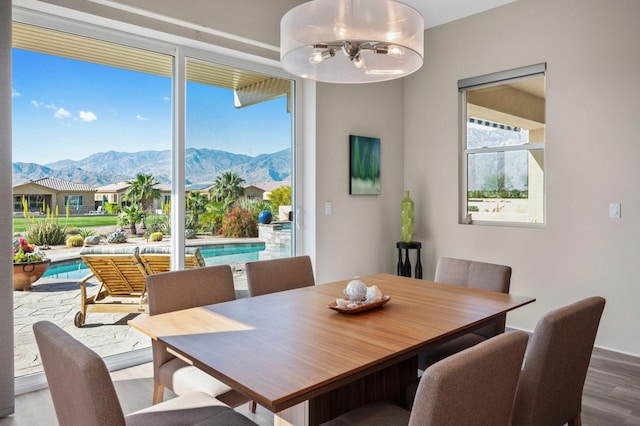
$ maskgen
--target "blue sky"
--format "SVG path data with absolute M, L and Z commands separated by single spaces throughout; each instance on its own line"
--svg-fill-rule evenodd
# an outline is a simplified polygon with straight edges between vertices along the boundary
M 17 49 L 13 49 L 13 162 L 29 162 L 45 164 L 64 159 L 80 160 L 94 153 L 112 150 L 128 152 L 170 149 L 172 136 L 171 123 L 171 80 L 167 78 Z M 285 97 L 240 109 L 233 108 L 233 91 L 189 82 L 187 89 L 187 147 L 208 148 L 254 156 L 264 153 L 270 153 L 291 147 L 291 114 L 287 113 Z

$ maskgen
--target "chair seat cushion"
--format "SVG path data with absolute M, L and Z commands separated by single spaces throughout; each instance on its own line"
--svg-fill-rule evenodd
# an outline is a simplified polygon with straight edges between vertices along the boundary
M 194 392 L 200 392 L 215 397 L 223 394 L 231 390 L 230 387 L 215 378 L 194 366 L 188 364 L 180 358 L 175 358 L 160 366 L 159 371 L 159 382 L 172 390 L 175 394 L 180 396 Z
M 322 424 L 322 426 L 340 426 L 355 425 L 378 426 L 401 425 L 407 425 L 410 417 L 410 412 L 396 405 L 384 402 L 377 402 L 364 405 L 356 408 L 328 422 Z
M 180 425 L 217 425 L 234 426 L 255 425 L 255 423 L 211 396 L 200 392 L 195 392 L 169 400 L 135 412 L 126 416 L 126 424 L 130 426 L 155 426 L 160 424 L 167 425 L 171 424 Z

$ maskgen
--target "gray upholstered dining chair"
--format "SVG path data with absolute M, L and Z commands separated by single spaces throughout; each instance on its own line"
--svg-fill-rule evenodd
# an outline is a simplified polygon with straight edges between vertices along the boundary
M 599 324 L 605 305 L 605 299 L 598 297 L 590 297 L 547 313 L 539 320 L 527 350 L 514 405 L 514 409 L 512 422 L 513 426 L 537 426 L 541 425 L 558 426 L 567 423 L 571 426 L 580 426 L 581 420 L 582 392 Z
M 442 257 L 438 260 L 434 281 L 503 293 L 509 293 L 512 270 L 510 266 L 461 259 Z M 420 355 L 418 359 L 418 367 L 423 370 L 430 365 L 444 358 L 504 332 L 506 321 L 506 313 L 493 320 L 483 327 L 442 344 Z
M 149 314 L 154 315 L 195 307 L 235 300 L 233 274 L 229 264 L 153 274 L 147 277 L 147 283 Z M 237 406 L 249 400 L 235 391 L 228 386 L 203 371 L 170 353 L 162 342 L 152 340 L 154 376 L 153 404 L 163 401 L 165 386 L 177 395 L 181 395 L 195 391 L 203 392 L 217 398 L 233 407 Z
M 294 257 L 248 262 L 245 265 L 245 271 L 248 289 L 248 296 L 252 297 L 277 292 L 315 285 L 315 282 L 311 260 L 309 256 L 294 256 Z M 255 412 L 256 408 L 256 402 L 252 401 L 250 407 L 251 412 Z
M 293 257 L 251 262 L 246 262 L 245 269 L 248 288 L 248 293 L 250 297 L 298 288 L 315 285 L 315 281 L 311 261 L 309 256 L 297 256 Z
M 254 423 L 218 400 L 203 393 L 191 393 L 133 413 L 125 417 L 106 365 L 100 356 L 53 323 L 46 321 L 34 323 L 33 328 L 59 425 L 101 426 L 106 425 L 199 425 L 203 424 L 220 425 L 256 425 Z
M 377 402 L 364 405 L 341 415 L 335 419 L 324 424 L 326 426 L 365 425 L 370 426 L 404 425 L 415 426 L 460 426 L 471 425 L 508 426 L 523 358 L 527 344 L 528 336 L 525 332 L 513 331 L 493 338 L 451 356 L 427 368 L 420 381 L 411 411 L 386 402 Z

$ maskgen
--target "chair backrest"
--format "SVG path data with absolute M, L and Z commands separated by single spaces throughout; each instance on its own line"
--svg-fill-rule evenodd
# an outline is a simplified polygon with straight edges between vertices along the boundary
M 293 257 L 259 261 L 246 263 L 245 268 L 248 290 L 249 297 L 315 285 L 315 281 L 310 256 L 297 256 Z
M 107 425 L 124 425 L 126 421 L 108 371 L 103 361 L 99 356 L 56 325 L 47 321 L 40 321 L 33 325 L 34 332 L 59 424 L 64 425 L 100 426 Z
M 149 314 L 153 315 L 233 300 L 235 296 L 233 274 L 229 265 L 219 265 L 215 266 L 174 271 L 150 275 L 147 278 Z M 154 370 L 158 378 L 158 369 L 161 365 L 176 357 L 166 351 L 166 346 L 160 342 L 153 340 L 152 345 Z
M 468 260 L 443 257 L 438 260 L 434 281 L 504 293 L 509 293 L 512 268 L 508 266 Z M 506 314 L 492 321 L 486 326 L 473 332 L 488 338 L 504 332 L 506 323 Z
M 512 410 L 513 403 L 523 358 L 527 344 L 528 336 L 525 332 L 515 331 L 494 337 L 436 363 L 426 369 L 420 381 L 409 420 L 409 426 L 425 425 L 430 426 L 487 425 L 508 425 Z
M 140 259 L 144 266 L 146 271 L 149 275 L 157 273 L 166 272 L 171 270 L 170 262 L 171 260 L 171 248 L 167 246 L 145 246 L 140 251 Z M 185 247 L 185 268 L 196 268 L 206 266 L 205 261 L 202 255 L 199 247 Z
M 181 270 L 149 275 L 147 279 L 149 310 L 150 315 L 154 315 L 189 308 L 234 300 L 235 296 L 233 273 L 229 265 L 219 265 L 207 267 Z
M 144 294 L 146 290 L 146 278 L 147 274 L 140 260 L 138 247 L 85 247 L 80 251 L 80 256 L 83 261 L 89 268 L 95 276 L 103 285 L 109 295 L 116 296 L 140 296 Z
M 527 351 L 514 406 L 513 426 L 536 425 L 559 425 L 564 424 L 581 413 L 582 393 L 597 331 L 606 300 L 600 297 L 590 297 L 548 313 L 541 318 L 536 326 L 533 337 Z

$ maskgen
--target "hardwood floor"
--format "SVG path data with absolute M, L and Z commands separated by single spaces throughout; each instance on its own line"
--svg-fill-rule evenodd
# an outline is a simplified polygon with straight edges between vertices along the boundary
M 619 426 L 640 425 L 640 358 L 595 348 L 592 357 L 583 393 L 583 405 L 582 424 L 586 426 Z
M 582 422 L 583 426 L 640 426 L 640 358 L 595 348 L 584 388 Z M 112 377 L 124 411 L 128 413 L 150 405 L 152 388 L 152 368 L 150 363 L 112 373 Z M 55 415 L 48 389 L 20 395 L 16 398 L 16 414 L 0 420 L 0 426 L 34 426 L 54 424 Z M 256 413 L 249 413 L 248 403 L 236 409 L 261 426 L 273 426 L 273 416 L 269 411 L 259 406 Z

